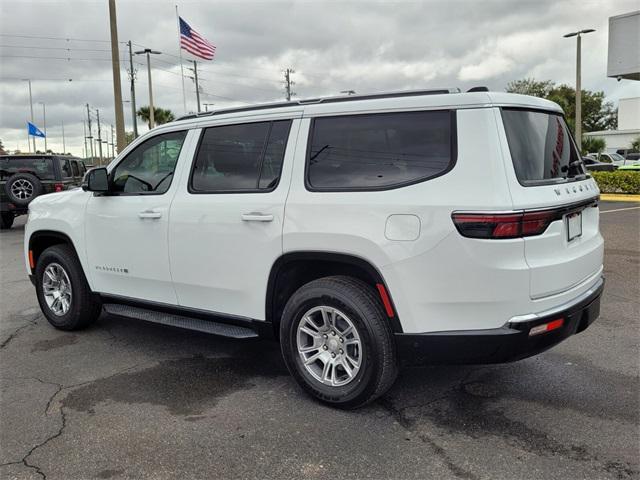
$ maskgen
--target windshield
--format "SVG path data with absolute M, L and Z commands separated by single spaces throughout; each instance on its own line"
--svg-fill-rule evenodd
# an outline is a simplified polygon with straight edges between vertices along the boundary
M 584 174 L 582 161 L 562 115 L 549 112 L 503 108 L 502 116 L 511 155 L 517 178 L 524 185 L 537 185 L 547 183 L 557 183 Z
M 613 161 L 623 161 L 624 159 L 624 157 L 616 153 L 612 153 L 610 154 L 609 154 Z

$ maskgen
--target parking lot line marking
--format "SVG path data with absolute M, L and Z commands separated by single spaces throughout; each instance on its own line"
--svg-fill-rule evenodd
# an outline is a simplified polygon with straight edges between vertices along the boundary
M 623 211 L 627 210 L 631 210 L 640 209 L 640 206 L 636 206 L 638 207 L 629 207 L 617 209 L 607 210 L 603 210 L 599 213 L 601 214 L 615 212 Z

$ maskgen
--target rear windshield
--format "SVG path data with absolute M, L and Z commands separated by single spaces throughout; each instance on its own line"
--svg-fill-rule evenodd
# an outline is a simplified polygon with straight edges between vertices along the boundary
M 33 174 L 41 180 L 55 180 L 55 172 L 52 158 L 40 158 L 18 157 L 2 157 L 0 160 L 0 176 L 3 181 L 15 173 L 29 173 Z
M 503 108 L 502 115 L 509 147 L 517 178 L 524 185 L 531 185 L 560 182 L 584 174 L 582 162 L 564 119 L 560 114 L 545 112 Z

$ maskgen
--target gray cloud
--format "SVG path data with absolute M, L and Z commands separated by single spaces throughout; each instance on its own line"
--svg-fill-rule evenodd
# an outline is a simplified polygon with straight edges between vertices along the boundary
M 360 93 L 411 88 L 487 85 L 501 91 L 509 81 L 527 76 L 569 83 L 574 82 L 575 42 L 561 38 L 563 33 L 579 28 L 593 27 L 598 30 L 583 41 L 583 88 L 605 91 L 610 100 L 637 94 L 637 85 L 606 78 L 607 32 L 608 17 L 637 9 L 636 0 L 580 1 L 456 0 L 452 1 L 396 2 L 226 1 L 206 2 L 178 1 L 181 15 L 218 47 L 216 61 L 201 63 L 202 101 L 220 106 L 283 99 L 281 70 L 289 65 L 295 68 L 296 90 L 300 98 L 337 93 L 345 89 L 354 89 Z M 26 148 L 25 122 L 29 116 L 27 84 L 19 79 L 32 78 L 34 102 L 46 102 L 49 143 L 54 149 L 61 149 L 61 122 L 65 123 L 68 150 L 82 154 L 84 103 L 99 109 L 106 124 L 113 123 L 113 109 L 107 1 L 3 1 L 0 7 L 0 137 L 7 148 Z M 131 39 L 137 48 L 148 46 L 164 53 L 152 59 L 155 104 L 183 114 L 174 1 L 118 1 L 119 38 L 123 42 Z M 147 104 L 147 77 L 143 57 L 135 57 L 137 105 Z M 126 46 L 121 46 L 123 97 L 129 99 Z M 188 110 L 196 108 L 193 81 L 186 79 Z M 130 104 L 125 104 L 126 129 L 131 129 Z M 67 40 L 16 37 L 12 34 L 75 39 Z M 41 105 L 35 104 L 35 120 L 41 125 Z

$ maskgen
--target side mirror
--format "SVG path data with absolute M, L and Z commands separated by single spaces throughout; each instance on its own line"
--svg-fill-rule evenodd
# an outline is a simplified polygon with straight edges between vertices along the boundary
M 82 189 L 85 191 L 97 192 L 104 193 L 109 191 L 109 186 L 107 169 L 103 167 L 100 167 L 89 170 L 85 175 L 82 185 Z

